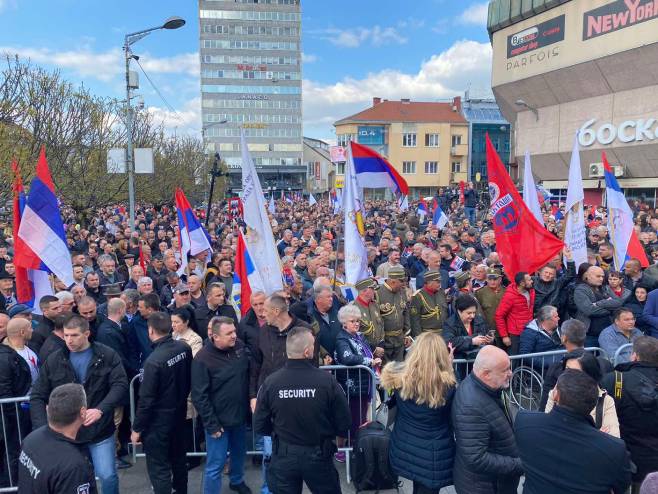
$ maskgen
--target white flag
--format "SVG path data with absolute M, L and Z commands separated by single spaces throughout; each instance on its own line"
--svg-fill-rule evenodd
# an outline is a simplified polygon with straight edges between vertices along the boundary
M 273 236 L 270 223 L 266 211 L 266 203 L 255 167 L 251 158 L 243 130 L 241 133 L 243 209 L 244 213 L 244 220 L 247 226 L 247 231 L 244 237 L 246 245 L 254 265 L 255 270 L 259 273 L 263 283 L 263 287 L 251 286 L 252 291 L 263 291 L 268 295 L 283 288 L 280 260 Z
M 309 194 L 309 206 L 313 206 L 314 205 L 318 203 L 312 194 Z
M 587 262 L 587 256 L 586 233 L 583 208 L 584 201 L 584 197 L 578 139 L 578 135 L 576 133 L 570 163 L 566 206 L 564 243 L 571 249 L 576 270 L 577 271 L 580 265 Z
M 360 189 L 357 184 L 357 180 L 350 146 L 347 148 L 348 157 L 345 172 L 345 182 L 343 192 L 343 207 L 345 222 L 344 234 L 345 272 L 346 283 L 352 285 L 363 279 L 368 277 L 367 250 L 364 239 L 363 202 Z
M 400 212 L 404 212 L 409 210 L 409 208 L 408 197 L 405 195 L 398 201 L 400 210 Z
M 274 215 L 276 211 L 275 206 L 274 198 L 273 197 L 273 193 L 270 197 L 270 200 L 268 205 L 268 209 L 269 213 Z
M 533 214 L 539 223 L 544 226 L 543 216 L 541 210 L 538 199 L 537 191 L 531 167 L 531 163 L 529 151 L 526 149 L 525 156 L 524 181 L 523 184 L 523 199 L 527 207 Z

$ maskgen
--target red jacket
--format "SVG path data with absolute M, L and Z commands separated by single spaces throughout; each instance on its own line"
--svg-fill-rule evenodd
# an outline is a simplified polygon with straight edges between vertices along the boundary
M 506 337 L 510 335 L 520 336 L 526 326 L 533 318 L 533 312 L 535 297 L 535 290 L 531 289 L 529 293 L 529 300 L 522 294 L 518 290 L 515 284 L 511 284 L 506 290 L 497 309 L 495 314 L 496 328 L 501 337 Z

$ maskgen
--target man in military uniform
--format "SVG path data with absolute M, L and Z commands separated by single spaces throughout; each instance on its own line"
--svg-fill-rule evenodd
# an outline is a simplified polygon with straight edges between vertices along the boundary
M 389 269 L 386 281 L 377 292 L 377 297 L 380 313 L 383 320 L 385 338 L 384 345 L 385 355 L 384 359 L 386 363 L 392 361 L 404 361 L 404 349 L 410 342 L 410 320 L 407 306 L 408 302 L 404 288 L 405 272 L 401 266 L 396 266 Z
M 384 347 L 384 342 L 385 338 L 384 331 L 384 325 L 376 299 L 376 294 L 377 282 L 372 278 L 367 278 L 357 282 L 355 286 L 359 293 L 355 301 L 355 305 L 360 309 L 362 316 L 359 330 L 366 339 L 370 346 L 375 357 L 383 358 L 385 354 Z
M 413 297 L 410 304 L 410 312 L 411 334 L 415 337 L 426 331 L 431 331 L 441 333 L 443 326 L 448 314 L 448 307 L 446 298 L 441 286 L 441 280 L 439 270 L 432 269 L 425 272 L 424 279 L 424 286 Z
M 502 273 L 500 269 L 490 267 L 487 271 L 487 282 L 486 286 L 482 288 L 475 293 L 475 297 L 479 303 L 484 317 L 490 330 L 496 330 L 495 313 L 505 292 L 505 288 L 502 284 Z M 505 348 L 500 337 L 497 330 L 495 339 L 497 347 Z
M 301 494 L 303 481 L 314 494 L 336 494 L 341 492 L 338 472 L 333 465 L 333 455 L 336 450 L 334 443 L 336 437 L 347 437 L 351 422 L 350 411 L 345 394 L 333 375 L 315 367 L 310 359 L 314 356 L 314 337 L 310 329 L 303 327 L 294 327 L 288 333 L 286 339 L 287 360 L 283 368 L 271 374 L 264 382 L 259 391 L 254 418 L 254 431 L 258 434 L 273 437 L 273 454 L 267 474 L 267 485 L 274 494 Z

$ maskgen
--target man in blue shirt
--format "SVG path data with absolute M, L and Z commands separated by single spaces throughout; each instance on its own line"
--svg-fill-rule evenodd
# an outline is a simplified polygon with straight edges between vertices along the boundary
M 604 329 L 599 336 L 599 346 L 606 351 L 610 359 L 614 358 L 618 349 L 625 345 L 632 343 L 637 338 L 644 335 L 641 331 L 635 327 L 636 318 L 631 310 L 627 308 L 620 308 L 615 312 L 613 324 Z M 630 346 L 620 352 L 615 361 L 615 365 L 621 363 L 629 362 L 633 350 Z

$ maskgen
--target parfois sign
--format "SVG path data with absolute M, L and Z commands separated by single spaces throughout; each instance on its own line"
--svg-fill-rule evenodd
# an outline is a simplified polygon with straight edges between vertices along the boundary
M 617 0 L 595 9 L 588 11 L 583 14 L 583 41 L 607 34 L 651 20 L 658 18 L 658 0 Z

